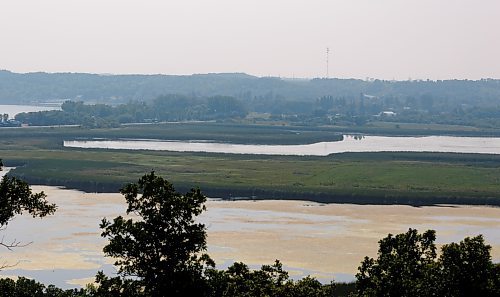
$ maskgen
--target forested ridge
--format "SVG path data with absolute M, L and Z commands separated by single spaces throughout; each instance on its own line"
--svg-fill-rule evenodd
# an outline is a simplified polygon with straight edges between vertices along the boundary
M 403 81 L 346 79 L 324 79 L 292 80 L 273 77 L 257 77 L 244 74 L 201 74 L 186 76 L 162 75 L 106 75 L 75 73 L 35 73 L 19 74 L 0 70 L 0 104 L 31 104 L 70 101 L 96 105 L 99 111 L 109 111 L 111 107 L 103 108 L 104 105 L 115 106 L 114 114 L 119 113 L 112 121 L 104 120 L 93 124 L 99 126 L 162 119 L 174 121 L 183 120 L 225 120 L 245 117 L 249 114 L 267 114 L 266 120 L 279 120 L 310 125 L 362 125 L 374 121 L 378 121 L 464 125 L 486 128 L 500 128 L 500 80 L 490 79 L 475 80 Z M 80 124 L 90 126 L 91 120 L 79 118 L 70 120 L 71 115 L 59 112 L 42 112 L 37 115 L 19 117 L 21 121 L 29 123 Z M 160 115 L 146 112 L 144 107 L 164 112 Z M 101 114 L 94 112 L 86 116 L 103 118 Z M 210 104 L 214 97 L 217 102 Z
M 253 99 L 280 100 L 312 100 L 323 96 L 344 97 L 358 97 L 360 93 L 379 97 L 394 98 L 405 97 L 418 99 L 423 96 L 427 98 L 443 99 L 466 104 L 486 104 L 498 105 L 500 101 L 500 80 L 494 79 L 470 80 L 416 80 L 400 81 L 348 79 L 326 79 L 322 78 L 310 79 L 284 79 L 276 77 L 258 77 L 240 73 L 225 73 L 182 75 L 110 75 L 79 73 L 48 73 L 40 72 L 23 74 L 0 70 L 0 104 L 63 99 L 90 101 L 102 103 L 125 102 L 132 100 L 150 100 L 164 94 L 179 94 L 197 96 L 213 96 L 218 95 L 231 96 L 248 101 Z

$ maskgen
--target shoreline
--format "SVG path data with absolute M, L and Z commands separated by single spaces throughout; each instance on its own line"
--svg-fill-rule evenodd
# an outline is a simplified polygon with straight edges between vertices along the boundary
M 391 196 L 385 195 L 358 195 L 354 193 L 350 194 L 332 194 L 320 192 L 296 192 L 283 190 L 263 189 L 244 189 L 216 187 L 205 186 L 200 186 L 204 195 L 208 197 L 218 198 L 227 201 L 254 201 L 277 200 L 306 201 L 329 204 L 383 205 L 405 205 L 417 207 L 444 205 L 463 205 L 500 207 L 500 199 L 493 197 L 460 197 L 444 196 L 438 197 L 434 196 L 430 197 Z M 118 193 L 124 184 L 89 181 L 84 181 L 45 179 L 27 176 L 17 176 L 32 185 L 49 186 L 61 187 L 67 189 L 81 191 L 85 193 Z M 177 191 L 181 193 L 189 191 L 192 187 L 177 183 L 175 185 Z
M 467 236 L 484 235 L 488 244 L 493 245 L 492 256 L 495 262 L 500 261 L 500 237 L 498 232 L 499 208 L 476 206 L 432 207 L 414 207 L 399 205 L 322 204 L 296 200 L 232 201 L 208 199 L 206 203 L 207 211 L 199 215 L 199 220 L 206 225 L 207 233 L 208 252 L 220 268 L 241 261 L 256 269 L 261 265 L 273 263 L 278 258 L 293 277 L 303 277 L 310 274 L 328 283 L 333 277 L 336 281 L 351 280 L 364 256 L 375 256 L 378 248 L 377 242 L 388 234 L 395 234 L 407 231 L 411 227 L 423 232 L 428 229 L 437 230 L 436 246 L 452 242 L 458 242 Z M 18 217 L 10 223 L 5 235 L 14 236 L 23 241 L 34 241 L 30 247 L 16 251 L 12 259 L 21 261 L 20 266 L 2 271 L 2 275 L 24 275 L 69 288 L 74 287 L 76 283 L 83 285 L 99 270 L 113 271 L 112 261 L 101 253 L 106 240 L 101 238 L 98 224 L 102 217 L 110 218 L 124 214 L 126 207 L 125 198 L 120 194 L 92 194 L 46 186 L 33 186 L 33 192 L 45 191 L 49 200 L 60 206 L 55 215 L 34 221 L 29 215 Z

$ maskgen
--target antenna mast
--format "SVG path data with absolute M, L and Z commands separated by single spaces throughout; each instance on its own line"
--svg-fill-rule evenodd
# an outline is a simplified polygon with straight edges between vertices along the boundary
M 326 51 L 326 77 L 328 80 L 329 76 L 329 54 L 330 50 L 327 46 Z

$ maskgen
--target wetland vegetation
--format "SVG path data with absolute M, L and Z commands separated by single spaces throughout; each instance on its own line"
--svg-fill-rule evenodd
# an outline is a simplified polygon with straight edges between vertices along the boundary
M 66 290 L 21 277 L 16 280 L 0 278 L 0 290 L 9 296 L 95 296 L 168 296 L 202 296 L 300 296 L 304 297 L 349 296 L 376 296 L 380 295 L 397 296 L 471 296 L 472 292 L 479 292 L 481 296 L 497 296 L 500 288 L 500 266 L 492 261 L 491 248 L 481 235 L 465 238 L 458 243 L 442 244 L 438 257 L 435 231 L 429 230 L 420 234 L 415 228 L 396 235 L 390 234 L 380 240 L 378 253 L 376 258 L 365 257 L 358 268 L 355 283 L 322 283 L 312 276 L 307 276 L 297 280 L 291 278 L 281 262 L 277 260 L 272 265 L 262 265 L 260 269 L 252 269 L 244 262 L 236 262 L 224 269 L 215 268 L 215 264 L 206 250 L 206 226 L 193 218 L 205 211 L 206 198 L 199 189 L 192 189 L 184 195 L 176 191 L 171 183 L 151 172 L 140 178 L 138 182 L 128 184 L 121 189 L 127 203 L 126 217 L 120 215 L 112 220 L 103 219 L 100 226 L 102 230 L 101 236 L 108 240 L 103 253 L 113 258 L 114 264 L 118 270 L 117 274 L 107 275 L 101 271 L 97 272 L 94 283 L 83 288 Z M 16 190 L 6 193 L 0 193 L 0 202 L 7 207 Z M 27 200 L 30 210 L 46 209 L 46 203 L 31 205 Z M 44 194 L 36 194 L 27 199 L 36 201 Z M 18 213 L 6 212 L 8 220 Z
M 78 127 L 1 129 L 1 154 L 6 165 L 19 167 L 11 173 L 32 183 L 63 186 L 94 192 L 115 192 L 121 185 L 145 171 L 153 169 L 177 184 L 181 190 L 194 185 L 202 187 L 208 196 L 232 199 L 246 198 L 257 199 L 303 199 L 324 202 L 339 202 L 379 204 L 400 204 L 423 205 L 440 203 L 479 204 L 499 205 L 500 181 L 500 156 L 481 154 L 425 153 L 351 153 L 337 154 L 324 157 L 294 156 L 241 155 L 206 153 L 184 153 L 144 150 L 140 151 L 64 148 L 62 140 L 85 138 L 146 138 L 177 140 L 195 139 L 245 143 L 306 143 L 339 138 L 338 132 L 323 128 L 316 128 L 280 126 L 240 125 L 212 123 L 177 123 L 169 124 L 140 125 L 101 129 L 83 129 Z

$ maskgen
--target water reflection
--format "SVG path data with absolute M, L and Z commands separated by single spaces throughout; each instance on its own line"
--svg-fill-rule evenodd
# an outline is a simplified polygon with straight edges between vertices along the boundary
M 77 141 L 71 140 L 64 141 L 64 147 L 114 149 L 141 150 L 158 150 L 182 152 L 199 152 L 245 154 L 250 154 L 316 156 L 325 156 L 330 154 L 350 152 L 443 152 L 466 153 L 500 154 L 500 138 L 436 136 L 414 137 L 363 136 L 365 135 L 345 135 L 342 141 L 326 142 L 298 145 L 251 145 L 226 143 L 190 141 L 132 140 L 81 140 Z
M 242 261 L 255 268 L 263 264 L 270 264 L 279 258 L 293 277 L 299 278 L 310 274 L 327 283 L 333 277 L 339 281 L 352 280 L 358 266 L 364 256 L 376 256 L 378 241 L 389 233 L 394 234 L 404 232 L 410 227 L 422 230 L 437 229 L 437 242 L 441 244 L 460 240 L 466 237 L 483 233 L 487 243 L 493 246 L 492 253 L 494 261 L 500 261 L 500 208 L 459 206 L 455 207 L 416 207 L 391 205 L 381 206 L 371 205 L 325 204 L 301 201 L 232 201 L 208 200 L 207 211 L 198 219 L 207 225 L 208 239 L 208 251 L 220 268 L 224 268 L 236 261 Z M 1 234 L 7 239 L 15 239 L 34 243 L 24 248 L 16 249 L 12 252 L 0 248 L 0 257 L 12 263 L 20 262 L 16 267 L 2 271 L 0 275 L 23 275 L 68 288 L 88 283 L 99 269 L 113 274 L 115 270 L 110 259 L 104 257 L 102 251 L 106 241 L 100 237 L 99 222 L 104 217 L 112 218 L 125 212 L 125 201 L 120 194 L 95 194 L 44 186 L 34 186 L 34 191 L 45 191 L 50 201 L 56 203 L 59 207 L 55 215 L 40 219 L 24 216 L 16 217 Z

